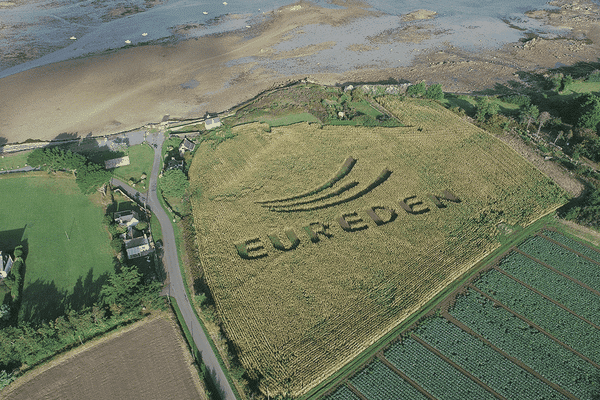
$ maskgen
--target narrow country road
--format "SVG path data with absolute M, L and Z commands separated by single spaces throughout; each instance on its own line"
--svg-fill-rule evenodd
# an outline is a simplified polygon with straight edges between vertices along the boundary
M 160 204 L 157 193 L 157 184 L 161 161 L 161 150 L 165 135 L 161 132 L 148 134 L 147 142 L 155 149 L 154 160 L 148 193 L 140 193 L 114 177 L 110 182 L 115 186 L 121 187 L 131 198 L 138 198 L 141 203 L 145 201 L 160 223 L 163 237 L 163 244 L 164 252 L 163 261 L 167 274 L 167 283 L 166 290 L 168 295 L 176 299 L 186 324 L 192 335 L 194 341 L 201 354 L 203 362 L 220 393 L 220 397 L 224 400 L 236 400 L 234 393 L 202 328 L 192 309 L 192 305 L 186 294 L 180 268 L 172 223 L 169 217 Z

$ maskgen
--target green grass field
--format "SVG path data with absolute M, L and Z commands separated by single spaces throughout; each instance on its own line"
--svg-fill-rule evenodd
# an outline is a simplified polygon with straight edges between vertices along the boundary
M 113 269 L 112 251 L 109 246 L 110 237 L 102 223 L 103 209 L 81 193 L 72 175 L 50 175 L 44 172 L 6 176 L 0 179 L 0 218 L 3 230 L 24 230 L 22 237 L 12 239 L 26 241 L 25 278 L 19 320 L 24 321 L 38 322 L 55 318 L 71 308 L 77 310 L 98 301 L 100 289 Z
M 128 148 L 127 153 L 130 159 L 130 165 L 119 167 L 113 170 L 114 175 L 120 178 L 126 182 L 131 178 L 136 182 L 141 179 L 140 178 L 144 172 L 148 177 L 142 182 L 136 183 L 136 188 L 140 190 L 146 190 L 150 178 L 154 157 L 154 150 L 148 145 L 144 143 L 139 145 L 133 146 Z
M 569 85 L 564 92 L 566 94 L 573 93 L 581 93 L 600 92 L 600 82 L 594 82 L 576 81 Z
M 3 154 L 0 158 L 0 171 L 12 170 L 13 169 L 20 168 L 25 166 L 27 161 L 27 157 L 30 153 L 30 151 L 23 152 L 19 152 L 12 154 Z
M 291 114 L 283 117 L 275 118 L 261 118 L 260 121 L 262 123 L 268 123 L 272 127 L 285 126 L 301 122 L 320 122 L 316 117 L 309 113 L 299 113 L 297 114 Z

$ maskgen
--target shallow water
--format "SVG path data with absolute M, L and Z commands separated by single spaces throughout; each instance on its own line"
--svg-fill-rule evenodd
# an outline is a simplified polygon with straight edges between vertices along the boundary
M 173 27 L 200 24 L 200 28 L 187 32 L 198 36 L 240 29 L 257 22 L 265 12 L 294 2 L 290 1 L 256 0 L 230 1 L 225 5 L 222 0 L 166 0 L 155 5 L 147 0 L 58 0 L 54 1 L 27 0 L 12 7 L 2 7 L 8 1 L 0 0 L 0 78 L 37 66 L 107 50 L 144 43 L 178 39 Z M 344 71 L 377 61 L 376 66 L 391 67 L 408 65 L 419 51 L 448 44 L 471 50 L 499 46 L 505 43 L 516 41 L 528 32 L 554 36 L 562 33 L 528 18 L 523 13 L 530 9 L 551 8 L 544 0 L 456 0 L 451 2 L 438 0 L 367 0 L 373 9 L 388 14 L 382 17 L 359 19 L 348 25 L 333 28 L 327 25 L 314 25 L 277 46 L 276 50 L 281 51 L 331 40 L 337 41 L 336 45 L 315 55 L 291 60 L 263 61 L 265 65 L 276 68 L 283 73 L 306 73 L 322 71 Z M 364 52 L 348 51 L 346 47 L 357 44 L 368 44 L 367 36 L 376 36 L 386 30 L 409 25 L 432 26 L 434 30 L 445 32 L 418 43 L 398 43 L 380 44 L 378 49 Z M 439 13 L 433 20 L 425 21 L 402 22 L 399 16 L 418 9 L 427 9 Z M 115 16 L 110 12 L 119 6 L 130 14 Z M 325 7 L 336 8 L 325 0 L 317 0 L 312 3 Z M 515 29 L 504 21 L 523 29 Z M 256 60 L 252 58 L 237 62 Z M 233 18 L 233 13 L 242 16 Z

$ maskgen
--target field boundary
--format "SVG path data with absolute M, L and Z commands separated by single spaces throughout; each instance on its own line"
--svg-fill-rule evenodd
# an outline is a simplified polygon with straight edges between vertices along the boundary
M 222 359 L 222 358 L 208 331 L 204 325 L 196 310 L 194 303 L 190 302 L 193 313 L 203 331 L 224 374 L 235 395 L 239 399 L 241 399 L 239 392 L 230 375 L 229 370 Z M 181 256 L 182 251 L 180 247 L 181 243 L 181 236 L 179 226 L 170 220 L 175 236 L 175 243 L 180 270 L 183 280 L 183 286 L 189 300 L 194 298 L 190 292 L 187 280 L 186 269 Z M 157 191 L 157 196 L 164 210 L 168 210 L 160 188 L 158 186 Z M 181 313 L 176 313 L 181 325 L 187 329 L 187 325 L 180 314 Z M 176 214 L 172 212 L 166 211 L 170 216 L 175 216 Z M 193 345 L 195 350 L 200 354 L 194 343 Z M 212 378 L 209 378 L 211 384 L 214 385 Z M 176 302 L 174 298 L 170 297 L 171 300 Z M 164 162 L 165 161 L 161 161 L 161 168 Z M 179 309 L 177 305 L 177 311 L 179 312 Z M 188 330 L 186 335 L 190 334 Z M 190 336 L 189 340 L 193 341 Z M 188 340 L 188 336 L 186 336 L 186 340 Z M 200 355 L 200 360 L 202 359 Z

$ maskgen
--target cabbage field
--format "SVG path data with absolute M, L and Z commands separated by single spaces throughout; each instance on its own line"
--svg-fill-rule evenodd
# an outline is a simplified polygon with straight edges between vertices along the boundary
M 328 400 L 361 398 L 369 400 L 381 400 L 393 398 L 478 399 L 488 398 L 537 400 L 548 399 L 597 399 L 600 394 L 600 327 L 598 323 L 600 312 L 600 286 L 585 284 L 568 273 L 572 272 L 595 277 L 600 269 L 600 251 L 552 230 L 543 230 L 517 247 L 509 250 L 497 263 L 457 291 L 451 306 L 441 307 L 435 316 L 427 318 L 407 330 L 372 361 L 361 367 L 323 398 Z

